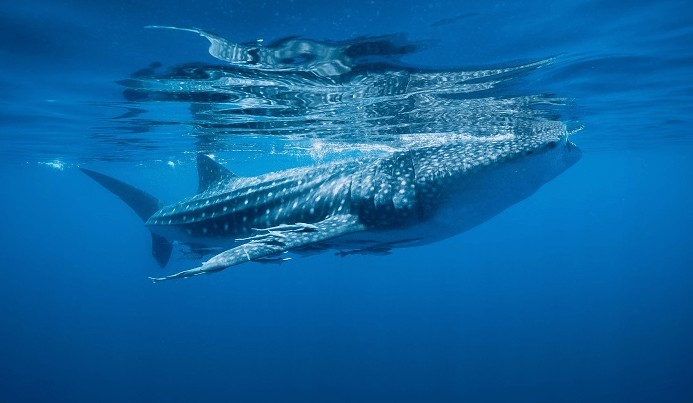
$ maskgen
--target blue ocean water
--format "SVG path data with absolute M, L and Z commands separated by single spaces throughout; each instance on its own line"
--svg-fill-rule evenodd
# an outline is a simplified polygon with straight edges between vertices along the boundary
M 318 402 L 327 401 L 616 402 L 693 402 L 693 235 L 692 142 L 693 12 L 687 2 L 562 1 L 494 2 L 469 1 L 243 2 L 103 2 L 35 0 L 4 5 L 0 23 L 0 146 L 2 278 L 0 290 L 0 401 L 161 401 Z M 153 285 L 146 277 L 163 273 L 151 257 L 149 232 L 126 205 L 79 172 L 78 166 L 108 173 L 171 203 L 196 192 L 195 153 L 213 153 L 237 174 L 251 175 L 366 153 L 371 154 L 435 138 L 442 133 L 497 135 L 553 122 L 563 124 L 583 153 L 581 161 L 527 199 L 472 230 L 426 247 L 396 249 L 388 256 L 354 255 L 341 258 L 329 252 L 277 265 L 249 264 L 204 277 Z M 308 39 L 306 52 L 271 65 L 259 56 L 254 69 L 238 70 L 207 52 L 208 40 L 193 32 L 146 28 L 152 25 L 201 28 L 231 41 L 280 48 L 294 38 Z M 348 70 L 307 76 L 299 71 L 327 49 L 351 49 Z M 188 268 L 200 260 L 177 251 L 165 274 Z M 397 86 L 404 73 L 408 84 Z

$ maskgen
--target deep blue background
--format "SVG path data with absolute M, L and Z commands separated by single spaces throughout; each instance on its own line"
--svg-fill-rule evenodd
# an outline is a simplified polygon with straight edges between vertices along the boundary
M 629 2 L 352 2 L 342 5 L 329 2 L 143 2 L 30 1 L 4 5 L 0 36 L 1 139 L 0 192 L 2 267 L 0 286 L 0 401 L 478 401 L 482 402 L 693 401 L 693 235 L 691 140 L 693 40 L 693 21 L 687 1 L 635 6 Z M 149 236 L 137 217 L 123 204 L 73 168 L 90 157 L 86 134 L 105 113 L 92 105 L 121 97 L 115 81 L 152 62 L 210 61 L 203 39 L 190 34 L 142 29 L 149 24 L 197 26 L 240 41 L 262 38 L 269 40 L 295 34 L 320 39 L 345 39 L 360 35 L 405 32 L 413 39 L 434 39 L 436 46 L 407 60 L 425 66 L 484 66 L 559 56 L 557 63 L 530 83 L 533 89 L 571 99 L 564 119 L 585 128 L 572 139 L 584 150 L 582 161 L 527 200 L 473 230 L 443 242 L 382 257 L 320 255 L 278 266 L 249 265 L 204 278 L 153 285 L 145 277 L 159 272 L 149 253 Z M 91 168 L 105 170 L 170 202 L 193 193 L 196 179 L 192 162 L 174 168 L 161 164 L 91 162 Z M 265 155 L 230 167 L 240 174 L 252 175 L 291 163 Z M 167 157 L 169 150 L 149 150 L 148 161 Z M 63 171 L 40 164 L 60 160 Z M 190 261 L 176 261 L 171 269 L 189 267 Z

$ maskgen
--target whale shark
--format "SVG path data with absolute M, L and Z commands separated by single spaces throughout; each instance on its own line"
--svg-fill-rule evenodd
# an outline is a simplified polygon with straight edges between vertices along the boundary
M 416 246 L 441 240 L 475 227 L 529 196 L 577 162 L 582 153 L 569 139 L 566 131 L 537 129 L 529 133 L 488 136 L 463 136 L 438 144 L 399 150 L 382 157 L 356 158 L 272 172 L 252 177 L 238 176 L 207 155 L 199 154 L 197 158 L 199 184 L 197 195 L 166 206 L 154 196 L 114 178 L 85 168 L 79 169 L 127 203 L 151 231 L 153 257 L 164 267 L 170 258 L 174 242 L 190 245 L 192 249 L 217 248 L 224 250 L 196 267 L 163 277 L 149 277 L 155 282 L 214 273 L 247 262 L 280 263 L 289 259 L 285 253 L 299 254 L 341 248 L 340 256 L 358 253 L 388 254 L 391 248 Z

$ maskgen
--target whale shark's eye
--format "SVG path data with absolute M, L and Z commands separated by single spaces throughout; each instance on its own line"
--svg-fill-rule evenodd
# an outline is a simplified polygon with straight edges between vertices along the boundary
M 552 141 L 548 143 L 546 147 L 549 149 L 553 149 L 557 146 L 557 142 L 553 141 Z

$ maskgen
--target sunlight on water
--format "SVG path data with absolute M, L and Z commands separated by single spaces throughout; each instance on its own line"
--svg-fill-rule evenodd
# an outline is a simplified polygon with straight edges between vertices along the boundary
M 63 161 L 56 159 L 57 160 L 47 161 L 42 161 L 38 164 L 43 165 L 56 170 L 62 171 L 65 169 L 66 165 Z

